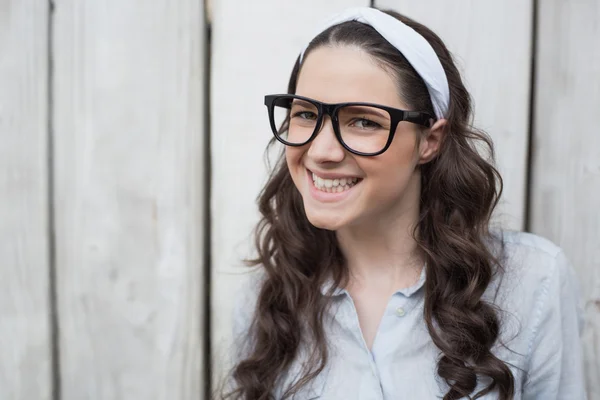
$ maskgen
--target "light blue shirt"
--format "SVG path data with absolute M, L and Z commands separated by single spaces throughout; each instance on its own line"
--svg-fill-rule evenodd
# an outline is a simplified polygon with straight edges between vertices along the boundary
M 577 282 L 572 269 L 562 250 L 547 240 L 528 233 L 503 232 L 507 257 L 504 267 L 506 271 L 502 280 L 495 278 L 487 289 L 483 299 L 492 301 L 499 285 L 495 302 L 502 311 L 501 339 L 509 349 L 497 345 L 491 351 L 508 364 L 515 378 L 516 400 L 575 400 L 586 399 L 584 384 L 580 335 L 583 329 L 583 309 Z M 370 351 L 365 344 L 352 298 L 346 290 L 337 289 L 325 325 L 331 356 L 326 369 L 309 384 L 301 389 L 294 399 L 353 400 L 435 399 L 444 397 L 447 385 L 437 376 L 436 369 L 440 351 L 432 342 L 423 317 L 424 289 L 425 275 L 424 270 L 419 281 L 411 287 L 398 291 L 390 298 Z M 256 279 L 239 295 L 234 315 L 234 337 L 245 338 L 256 301 L 257 283 Z M 275 399 L 280 399 L 284 388 L 296 379 L 307 351 L 301 351 L 299 357 L 276 390 Z M 244 354 L 243 345 L 237 341 L 238 358 Z M 484 387 L 487 380 L 481 379 L 475 393 Z M 481 399 L 497 399 L 497 394 L 491 393 Z

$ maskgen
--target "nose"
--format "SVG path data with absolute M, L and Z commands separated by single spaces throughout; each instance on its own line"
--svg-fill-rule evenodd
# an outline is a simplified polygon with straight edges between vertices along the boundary
M 326 116 L 323 121 L 321 128 L 314 139 L 310 142 L 310 146 L 307 154 L 315 163 L 341 162 L 345 156 L 345 150 L 336 137 L 330 116 Z

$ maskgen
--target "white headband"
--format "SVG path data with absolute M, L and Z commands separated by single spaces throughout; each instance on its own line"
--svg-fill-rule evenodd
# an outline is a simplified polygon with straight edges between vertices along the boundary
M 332 26 L 348 21 L 355 20 L 373 27 L 391 44 L 399 50 L 426 83 L 437 119 L 444 118 L 448 108 L 449 98 L 449 89 L 446 75 L 439 59 L 428 41 L 414 30 L 397 19 L 375 8 L 363 7 L 357 7 L 348 9 L 332 17 L 326 21 L 318 33 L 322 32 Z M 301 62 L 308 43 L 303 49 L 300 55 Z

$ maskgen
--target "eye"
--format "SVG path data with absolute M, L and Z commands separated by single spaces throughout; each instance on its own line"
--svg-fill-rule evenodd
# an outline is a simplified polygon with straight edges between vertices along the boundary
M 294 113 L 292 117 L 298 117 L 301 119 L 310 120 L 314 120 L 318 117 L 317 116 L 315 113 L 308 111 L 299 111 L 295 113 Z
M 354 120 L 354 125 L 355 125 L 360 128 L 367 129 L 374 129 L 381 128 L 381 125 L 375 122 L 365 118 L 358 118 Z

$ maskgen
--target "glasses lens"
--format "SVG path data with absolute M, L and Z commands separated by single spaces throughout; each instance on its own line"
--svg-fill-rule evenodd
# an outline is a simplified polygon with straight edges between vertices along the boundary
M 315 105 L 307 101 L 291 97 L 278 97 L 274 103 L 273 115 L 275 125 L 278 130 L 277 135 L 286 142 L 292 144 L 304 144 L 309 140 L 315 130 L 318 117 L 318 110 Z
M 344 143 L 350 148 L 356 151 L 366 153 L 376 153 L 384 149 L 390 136 L 391 122 L 391 118 L 388 112 L 382 109 L 376 107 L 352 105 L 340 108 L 338 112 L 338 117 L 341 137 Z

